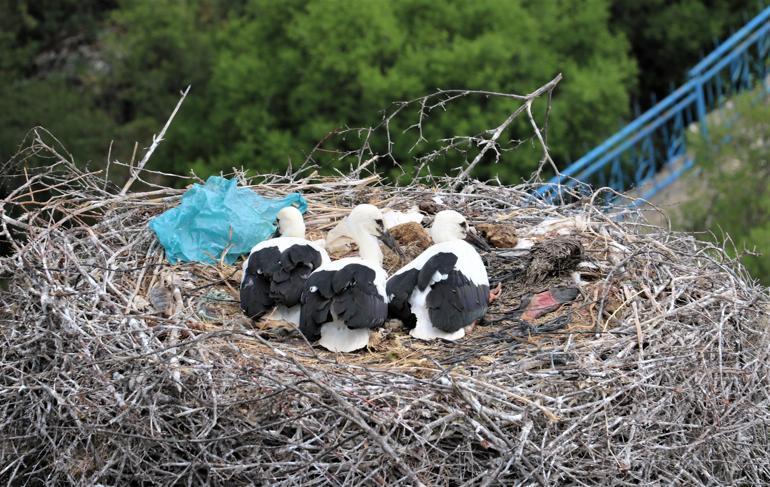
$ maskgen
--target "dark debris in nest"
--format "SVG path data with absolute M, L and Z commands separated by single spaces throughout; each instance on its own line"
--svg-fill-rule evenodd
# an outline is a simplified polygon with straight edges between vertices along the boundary
M 526 281 L 528 285 L 534 285 L 550 277 L 557 277 L 574 270 L 578 263 L 582 261 L 584 257 L 581 242 L 576 238 L 556 237 L 536 243 L 530 250 L 530 260 L 526 272 Z

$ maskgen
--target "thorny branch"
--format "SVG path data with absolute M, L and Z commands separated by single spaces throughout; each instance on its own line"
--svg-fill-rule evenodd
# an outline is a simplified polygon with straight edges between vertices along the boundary
M 401 169 L 405 175 L 409 170 L 412 181 L 421 180 L 426 170 L 431 173 L 430 164 L 439 158 L 455 154 L 459 155 L 464 167 L 458 167 L 452 189 L 456 189 L 470 177 L 474 169 L 489 155 L 493 156 L 492 163 L 499 163 L 504 153 L 518 146 L 521 141 L 504 141 L 500 138 L 509 131 L 512 123 L 524 113 L 544 153 L 543 160 L 551 162 L 553 169 L 558 173 L 556 166 L 551 160 L 543 133 L 547 124 L 546 120 L 541 131 L 532 112 L 532 103 L 547 94 L 546 118 L 550 113 L 551 95 L 563 76 L 559 75 L 531 93 L 525 95 L 477 90 L 440 90 L 425 96 L 394 103 L 392 108 L 385 111 L 379 122 L 371 127 L 338 129 L 331 132 L 314 147 L 305 159 L 305 165 L 318 164 L 320 156 L 332 154 L 337 161 L 353 160 L 350 171 L 356 175 L 360 174 L 362 161 L 374 159 L 387 162 Z M 427 140 L 424 130 L 435 110 L 447 111 L 452 103 L 468 97 L 499 98 L 510 100 L 514 106 L 506 119 L 498 126 L 470 136 L 458 135 L 435 141 Z M 416 133 L 416 139 L 408 150 L 410 161 L 400 160 L 394 149 L 393 123 L 416 107 L 416 120 L 399 134 Z M 328 148 L 326 144 L 333 143 L 350 146 L 349 136 L 359 140 L 358 147 L 350 149 Z M 467 159 L 474 148 L 476 152 L 472 160 Z M 376 148 L 385 145 L 381 152 Z

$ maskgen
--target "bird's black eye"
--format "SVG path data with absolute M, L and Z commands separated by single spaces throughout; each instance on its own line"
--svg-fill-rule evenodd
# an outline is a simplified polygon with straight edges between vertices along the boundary
M 381 219 L 375 219 L 375 221 L 376 225 L 380 227 L 383 226 L 383 220 Z
M 463 221 L 461 225 L 462 225 L 462 228 L 467 230 L 468 229 L 468 225 L 467 222 Z

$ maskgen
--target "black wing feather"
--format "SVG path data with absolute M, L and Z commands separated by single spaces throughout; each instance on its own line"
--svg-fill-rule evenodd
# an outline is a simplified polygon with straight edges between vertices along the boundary
M 451 333 L 469 325 L 483 317 L 488 307 L 489 285 L 476 285 L 461 272 L 452 270 L 448 273 L 448 277 L 444 280 L 433 284 L 426 301 L 430 318 L 433 326 L 445 332 Z
M 312 274 L 305 284 L 301 299 L 300 330 L 310 341 L 320 339 L 320 326 L 332 320 L 332 312 L 350 328 L 375 328 L 382 325 L 387 317 L 387 305 L 383 297 L 379 293 L 374 283 L 376 275 L 373 269 L 359 264 L 350 264 L 336 271 L 319 271 Z M 312 293 L 311 288 L 316 289 Z
M 406 328 L 410 329 L 416 327 L 416 316 L 412 313 L 409 299 L 414 289 L 417 285 L 419 269 L 413 268 L 395 275 L 388 279 L 386 286 L 386 292 L 390 299 L 388 306 L 388 316 L 400 320 Z
M 310 245 L 292 245 L 280 255 L 279 264 L 271 275 L 270 290 L 270 296 L 278 303 L 291 307 L 299 304 L 304 284 L 313 271 L 321 265 L 322 260 L 321 253 Z
M 240 302 L 242 311 L 250 318 L 256 320 L 263 315 L 275 305 L 275 300 L 270 295 L 270 275 L 277 270 L 280 253 L 276 247 L 266 247 L 250 254 L 240 288 Z
M 458 258 L 454 253 L 442 252 L 434 255 L 426 262 L 420 270 L 417 284 L 420 290 L 424 290 L 429 286 L 434 275 L 437 271 L 443 274 L 448 274 L 453 270 Z
M 320 339 L 320 325 L 331 320 L 330 310 L 331 306 L 331 301 L 334 294 L 331 288 L 331 278 L 334 271 L 318 271 L 310 275 L 305 283 L 301 297 L 300 320 L 300 331 L 305 335 L 308 340 L 313 341 Z M 310 289 L 316 289 L 312 293 Z

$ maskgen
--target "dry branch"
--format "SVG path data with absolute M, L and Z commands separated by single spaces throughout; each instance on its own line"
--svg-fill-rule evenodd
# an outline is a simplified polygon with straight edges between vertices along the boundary
M 373 162 L 380 160 L 399 168 L 407 180 L 429 182 L 433 180 L 429 165 L 439 158 L 452 155 L 459 156 L 460 167 L 451 175 L 453 183 L 448 189 L 456 190 L 470 178 L 474 170 L 489 155 L 493 155 L 491 162 L 496 164 L 502 161 L 503 152 L 517 148 L 521 141 L 508 141 L 502 136 L 510 131 L 512 123 L 525 113 L 527 125 L 533 128 L 532 137 L 542 148 L 544 154 L 540 169 L 545 161 L 550 161 L 553 169 L 558 170 L 548 154 L 545 138 L 532 112 L 532 103 L 547 95 L 545 127 L 551 106 L 551 97 L 563 75 L 559 75 L 529 94 L 520 94 L 475 90 L 437 90 L 431 94 L 408 100 L 393 103 L 390 109 L 385 110 L 379 122 L 369 127 L 352 128 L 348 127 L 336 129 L 325 136 L 310 152 L 304 162 L 300 172 L 322 165 L 323 156 L 333 156 L 334 161 L 350 161 L 350 174 L 357 177 L 363 169 L 371 165 L 370 171 L 374 172 Z M 437 111 L 446 111 L 452 103 L 473 97 L 484 99 L 496 98 L 510 102 L 513 106 L 509 115 L 498 125 L 473 135 L 454 136 L 436 141 L 427 140 L 424 133 L 432 115 Z M 394 152 L 395 138 L 411 132 L 416 134 L 416 139 L 409 149 L 409 160 L 400 160 Z M 403 122 L 413 116 L 412 111 L 416 111 L 416 121 L 410 123 L 404 131 L 394 133 L 394 126 L 397 120 Z M 349 141 L 349 137 L 358 141 L 357 145 Z M 378 149 L 379 144 L 384 144 L 384 148 Z

